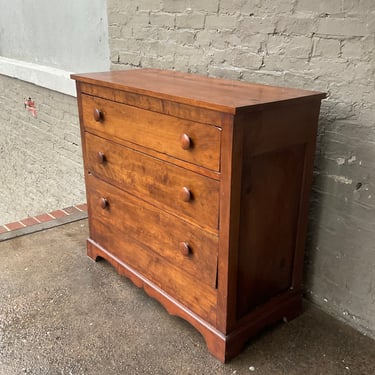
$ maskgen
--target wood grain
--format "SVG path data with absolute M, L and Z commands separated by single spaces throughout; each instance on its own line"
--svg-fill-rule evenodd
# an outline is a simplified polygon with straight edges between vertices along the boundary
M 235 114 L 237 109 L 244 108 L 251 110 L 259 110 L 266 104 L 284 103 L 289 101 L 300 102 L 306 99 L 310 100 L 313 95 L 319 100 L 325 97 L 323 93 L 291 88 L 277 87 L 258 84 L 213 78 L 179 72 L 154 69 L 137 70 L 95 73 L 72 75 L 72 79 L 78 79 L 82 82 L 100 85 L 106 87 L 132 92 L 137 94 L 170 100 L 203 108 Z
M 248 173 L 243 173 L 241 200 L 241 220 L 238 266 L 237 314 L 239 319 L 257 306 L 267 302 L 271 298 L 292 287 L 292 272 L 294 259 L 296 228 L 299 209 L 299 194 L 301 186 L 305 148 L 303 144 L 270 153 L 259 155 L 249 160 L 242 168 Z
M 192 221 L 201 226 L 214 230 L 218 230 L 219 182 L 201 175 L 154 158 L 90 134 L 86 134 L 86 151 L 88 171 L 126 191 L 136 195 L 156 206 Z M 98 152 L 104 153 L 106 163 L 98 163 L 97 158 Z M 190 198 L 185 200 L 182 195 L 186 188 L 190 193 Z
M 207 244 L 198 247 L 203 242 L 198 233 L 184 233 L 183 239 L 190 236 L 194 254 L 189 260 L 178 252 L 178 232 L 175 238 L 153 238 L 153 247 L 144 244 L 145 240 L 153 236 L 151 227 L 144 228 L 140 227 L 134 228 L 134 224 L 129 229 L 125 226 L 129 222 L 126 218 L 123 226 L 113 225 L 116 220 L 116 214 L 111 218 L 103 212 L 99 216 L 94 208 L 95 202 L 91 195 L 89 203 L 91 209 L 94 214 L 90 220 L 92 234 L 91 239 L 106 249 L 110 249 L 114 257 L 129 265 L 189 308 L 210 323 L 214 323 L 216 319 L 216 290 L 213 286 L 216 279 L 216 265 L 212 260 L 215 256 L 211 257 L 208 265 L 205 258 L 210 255 L 210 251 L 215 253 L 215 246 L 211 244 L 213 248 L 209 249 Z M 117 211 L 124 207 L 115 203 L 108 197 L 111 207 L 108 212 Z M 138 212 L 130 211 L 136 218 L 140 217 Z M 147 225 L 153 222 L 154 217 L 143 224 Z M 201 273 L 202 262 L 207 272 Z M 146 218 L 150 211 L 146 211 L 144 217 Z M 212 238 L 206 242 L 215 242 Z M 179 231 L 178 224 L 175 231 Z M 154 230 L 161 229 L 156 226 Z M 165 247 L 164 242 L 169 242 Z
M 215 288 L 216 280 L 218 244 L 217 236 L 200 228 L 160 210 L 98 179 L 93 176 L 89 176 L 88 194 L 89 198 L 88 204 L 91 211 L 91 217 L 92 239 L 104 247 L 111 249 L 111 238 L 115 237 L 117 244 L 114 252 L 118 258 L 125 260 L 131 250 L 121 244 L 125 241 L 136 242 L 150 251 L 155 252 L 166 260 L 210 286 Z M 180 253 L 180 242 L 185 242 L 189 244 L 190 252 L 188 257 Z M 102 198 L 106 201 L 106 206 L 102 206 Z M 117 232 L 118 236 L 113 236 L 113 232 Z M 168 232 L 164 229 L 168 227 Z
M 220 128 L 213 126 L 207 126 L 186 120 L 177 119 L 173 117 L 157 113 L 146 111 L 126 105 L 84 95 L 82 99 L 83 123 L 86 129 L 104 137 L 119 141 L 124 140 L 132 142 L 172 156 L 216 171 L 220 170 L 219 158 L 220 152 L 220 138 L 221 132 Z M 180 139 L 182 134 L 187 134 L 191 140 L 192 147 L 187 150 L 181 147 L 181 143 Z M 103 114 L 103 120 L 99 122 L 95 120 L 93 113 L 98 108 Z

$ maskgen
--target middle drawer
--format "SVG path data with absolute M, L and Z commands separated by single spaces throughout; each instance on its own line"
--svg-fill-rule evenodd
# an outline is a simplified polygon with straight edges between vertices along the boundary
M 218 229 L 219 197 L 219 182 L 199 174 L 174 165 L 91 134 L 86 132 L 85 137 L 86 168 L 88 172 L 106 181 L 163 209 L 171 211 L 182 217 L 193 219 L 195 223 L 207 228 Z

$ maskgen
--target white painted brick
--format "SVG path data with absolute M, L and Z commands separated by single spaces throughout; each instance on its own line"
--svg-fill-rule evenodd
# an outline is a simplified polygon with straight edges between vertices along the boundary
M 188 7 L 189 9 L 189 1 L 187 0 L 163 0 L 162 7 L 163 11 L 168 12 L 184 12 Z
M 214 65 L 219 66 L 226 63 L 231 57 L 226 49 L 211 49 L 209 53 L 207 54 L 209 57 L 210 63 L 212 63 Z
M 118 63 L 112 61 L 111 68 L 109 68 L 113 71 L 123 70 L 127 70 L 134 69 L 134 67 L 130 65 Z
M 184 71 L 188 71 L 194 66 L 196 69 L 196 65 L 205 65 L 205 71 L 207 68 L 207 63 L 206 63 L 207 56 L 202 56 L 204 57 L 197 62 L 197 55 L 199 54 L 199 50 L 197 48 L 189 46 L 185 46 L 177 45 L 176 48 L 175 60 L 174 61 L 176 69 Z
M 163 56 L 163 58 L 169 59 L 173 59 L 176 53 L 176 49 L 181 46 L 179 45 L 181 44 L 174 42 L 176 41 L 165 40 L 167 41 L 162 40 L 158 40 L 147 44 L 147 48 L 144 49 L 143 54 L 148 54 L 151 49 L 151 54 L 153 54 L 156 56 Z
M 158 37 L 154 39 L 159 41 L 163 43 L 167 43 L 166 46 L 167 46 L 171 43 L 175 44 L 186 45 L 186 44 L 191 45 L 195 44 L 195 38 L 196 32 L 192 30 L 178 29 L 174 30 L 166 29 L 162 29 L 164 30 L 159 30 L 158 35 Z
M 132 27 L 132 34 L 135 40 L 139 43 L 139 41 L 146 40 L 157 40 L 158 38 L 159 31 L 159 27 L 151 26 L 153 25 L 147 26 L 137 25 Z
M 137 5 L 139 10 L 151 11 L 153 12 L 161 10 L 163 1 L 161 0 L 143 0 L 135 2 Z
M 308 59 L 311 53 L 312 49 L 312 39 L 308 37 L 302 36 L 296 36 L 292 38 L 288 46 L 287 54 L 288 56 L 292 56 L 297 59 Z
M 264 84 L 281 86 L 281 84 L 283 80 L 283 72 L 268 71 L 264 69 L 260 70 L 256 70 L 258 71 L 250 70 L 243 70 L 242 77 L 243 80 L 249 82 L 259 83 Z
M 317 58 L 313 58 L 306 67 L 306 70 L 314 77 L 321 77 L 321 80 L 330 85 L 334 83 L 339 83 L 342 87 L 338 90 L 332 90 L 331 95 L 333 96 L 330 99 L 336 98 L 334 99 L 340 101 L 339 97 L 341 96 L 341 100 L 347 96 L 346 88 L 348 83 L 354 79 L 353 73 L 355 69 L 351 68 L 347 63 L 347 62 L 341 59 L 331 59 L 328 64 L 326 60 Z
M 123 63 L 128 64 L 135 66 L 139 66 L 140 64 L 141 58 L 140 54 L 125 52 L 120 52 L 119 55 L 119 63 Z
M 150 13 L 146 11 L 138 11 L 140 12 L 136 12 L 132 17 L 129 17 L 127 22 L 125 23 L 128 25 L 147 26 L 150 22 Z
M 328 87 L 328 83 L 321 80 L 317 80 L 315 76 L 310 72 L 308 70 L 304 71 L 298 70 L 291 71 L 285 71 L 283 74 L 283 79 L 284 81 L 283 86 L 301 88 L 301 89 L 312 90 L 323 92 L 326 92 Z M 306 66 L 308 67 L 308 63 Z
M 192 73 L 199 74 L 203 76 L 207 76 L 208 74 L 208 64 L 207 64 L 204 62 L 199 61 L 190 66 L 186 69 L 186 72 Z
M 157 56 L 145 55 L 143 55 L 141 59 L 141 65 L 144 67 L 152 67 L 160 69 L 167 69 L 171 70 L 174 65 L 174 57 L 172 56 L 166 56 L 165 58 L 161 59 Z
M 138 6 L 138 2 L 134 1 L 113 0 L 112 0 L 107 0 L 107 9 L 108 14 L 111 14 L 119 11 L 120 10 L 126 13 L 136 11 L 136 10 Z
M 295 57 L 297 59 L 308 59 L 310 53 L 312 48 L 312 39 L 304 36 L 297 36 L 289 37 L 277 35 L 271 35 L 268 40 L 267 45 L 267 50 L 270 55 L 274 54 L 279 55 L 283 55 Z
M 245 35 L 262 34 L 270 34 L 274 33 L 276 26 L 276 18 L 272 16 L 270 17 L 256 17 L 250 16 L 252 17 L 243 17 L 240 21 L 238 27 Z
M 259 55 L 255 53 L 250 52 L 248 49 L 239 48 L 235 48 L 231 50 L 231 52 L 228 57 L 232 63 L 234 67 L 240 68 L 251 69 L 258 69 L 261 67 L 262 63 L 262 56 Z
M 348 14 L 359 14 L 363 15 L 368 14 L 374 11 L 375 9 L 375 4 L 373 0 L 343 0 L 343 11 Z
M 223 30 L 228 29 L 232 30 L 237 27 L 238 23 L 238 18 L 234 16 L 230 15 L 207 15 L 206 20 L 206 27 L 209 29 L 216 29 Z
M 120 26 L 119 28 L 121 28 L 121 26 L 127 23 L 132 16 L 132 13 L 125 13 L 118 11 L 108 14 L 108 22 L 109 26 L 113 27 Z
M 254 15 L 254 14 L 258 16 L 261 14 L 259 13 L 263 13 L 264 8 L 262 8 L 259 6 L 260 4 L 259 0 L 250 0 L 246 1 L 242 1 L 242 5 L 240 9 L 241 9 L 241 14 L 245 16 Z
M 197 56 L 200 52 L 200 51 L 198 48 L 191 46 L 176 44 L 174 49 L 177 56 L 183 56 L 187 58 L 193 58 Z
M 4 224 L 36 214 L 53 211 L 58 208 L 70 206 L 76 203 L 82 203 L 86 201 L 83 178 L 83 171 L 76 99 L 71 97 L 30 84 L 25 82 L 0 75 L 0 93 L 7 93 L 0 96 L 2 109 L 8 108 L 9 116 L 4 117 L 0 112 L 0 123 L 2 135 L 0 139 L 0 169 L 2 173 L 0 188 L 3 203 L 1 207 L 0 220 Z M 24 96 L 30 96 L 35 100 L 38 113 L 38 119 L 33 118 L 23 107 L 23 100 Z
M 335 14 L 343 12 L 342 0 L 317 1 L 305 0 L 298 0 L 295 7 L 295 11 L 308 12 L 323 14 Z
M 320 38 L 315 41 L 314 46 L 313 55 L 314 57 L 335 58 L 339 58 L 341 51 L 341 47 L 340 49 L 341 44 L 340 40 L 332 39 L 326 39 Z
M 285 71 L 294 72 L 306 71 L 306 74 L 313 75 L 308 71 L 310 64 L 306 59 L 297 58 L 293 56 L 283 54 L 281 55 L 275 53 L 273 54 L 268 54 L 264 55 L 264 69 L 268 71 L 281 72 L 287 72 Z
M 219 66 L 209 66 L 208 71 L 209 71 L 209 75 L 214 77 L 221 78 L 237 80 L 239 80 L 241 76 L 241 69 L 231 67 Z
M 211 46 L 216 49 L 224 49 L 228 47 L 228 44 L 224 36 L 225 35 L 225 31 L 215 30 L 217 32 L 213 33 L 214 38 L 211 41 Z
M 276 28 L 276 32 L 288 35 L 290 34 L 305 35 L 312 35 L 316 30 L 316 23 L 314 19 L 310 17 L 298 17 L 289 15 L 287 16 L 281 16 L 277 18 Z
M 202 47 L 206 46 L 210 46 L 213 48 L 220 50 L 225 48 L 229 48 L 240 45 L 234 42 L 239 40 L 238 36 L 230 30 L 226 30 L 222 31 L 211 29 L 213 30 L 206 30 L 198 31 L 196 38 L 196 44 L 202 46 Z
M 220 13 L 223 14 L 234 14 L 238 12 L 240 12 L 242 6 L 244 2 L 243 0 L 220 0 L 219 9 Z
M 276 0 L 278 1 L 270 0 L 263 0 L 260 2 L 258 2 L 258 15 L 279 15 L 284 13 L 288 13 L 289 14 L 292 12 L 293 8 L 295 2 L 290 0 Z M 242 12 L 245 12 L 247 3 L 245 0 L 245 4 L 242 9 Z M 252 1 L 250 1 L 251 5 Z
M 123 46 L 127 44 L 126 43 L 124 39 L 118 39 L 112 38 L 109 44 L 111 53 L 112 56 L 112 53 L 118 53 L 119 50 L 125 47 Z
M 230 48 L 232 47 L 241 46 L 243 42 L 240 35 L 238 35 L 238 33 L 230 31 L 225 31 L 221 33 L 223 38 Z M 248 47 L 246 45 L 246 43 L 244 47 Z
M 214 30 L 201 30 L 197 32 L 196 37 L 196 43 L 198 46 L 205 47 L 209 46 L 212 44 L 212 40 L 216 38 L 218 35 L 219 34 L 218 31 Z
M 127 25 L 122 26 L 121 29 L 121 39 L 126 40 L 133 37 L 134 35 L 134 29 L 137 30 L 141 28 L 142 28 L 143 30 L 144 26 L 140 26 L 135 28 L 134 26 L 126 24 Z M 111 41 L 111 43 L 116 43 L 116 40 L 113 38 Z M 118 43 L 116 44 L 121 46 L 121 42 L 119 43 Z
M 176 56 L 174 63 L 174 68 L 179 71 L 195 73 L 203 75 L 207 74 L 208 65 L 203 61 L 193 61 L 188 58 L 184 58 L 183 56 Z
M 194 11 L 200 12 L 211 13 L 216 13 L 218 10 L 220 0 L 204 0 L 206 1 L 198 0 L 190 0 L 189 3 L 190 8 Z
M 363 36 L 367 35 L 367 28 L 366 24 L 362 21 L 358 19 L 344 18 L 336 18 L 327 17 L 321 18 L 318 22 L 317 33 L 321 35 L 346 36 L 346 37 Z
M 182 30 L 178 30 L 174 32 L 173 33 L 173 38 L 176 42 L 176 43 L 184 45 L 186 44 L 189 45 L 193 45 L 195 40 L 195 32 L 193 31 Z
M 116 39 L 121 38 L 121 28 L 116 25 L 113 25 L 108 27 L 108 31 L 112 38 Z
M 204 28 L 205 22 L 205 15 L 201 13 L 190 13 L 186 14 L 181 14 L 176 16 L 176 26 L 180 28 L 202 29 Z
M 252 52 L 257 52 L 261 50 L 263 51 L 265 49 L 264 47 L 269 37 L 268 35 L 263 33 L 249 35 L 244 33 L 241 36 L 241 42 L 236 44 L 233 44 L 233 46 L 241 46 L 243 47 L 250 48 Z M 232 38 L 228 38 L 229 42 L 233 39 Z
M 112 63 L 118 63 L 119 61 L 119 52 L 116 50 L 111 49 L 110 54 L 110 59 Z
M 141 49 L 141 45 L 136 39 L 136 38 L 130 35 L 117 43 L 116 42 L 116 47 L 121 51 L 125 51 L 135 53 L 139 53 Z
M 374 8 L 370 14 L 370 11 L 367 15 L 366 20 L 366 24 L 368 32 L 368 35 L 375 35 L 375 1 L 374 4 Z
M 165 13 L 151 13 L 150 16 L 150 23 L 151 25 L 155 25 L 163 27 L 174 27 L 175 25 L 175 14 Z

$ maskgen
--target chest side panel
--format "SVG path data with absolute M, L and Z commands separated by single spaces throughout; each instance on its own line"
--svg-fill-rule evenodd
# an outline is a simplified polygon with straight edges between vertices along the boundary
M 308 201 L 312 175 L 318 108 L 312 102 L 310 105 L 272 108 L 244 118 L 245 126 L 251 124 L 245 132 L 243 148 L 240 203 L 240 211 L 237 278 L 237 318 L 241 319 L 257 307 L 270 302 L 275 297 L 289 291 L 300 292 L 301 286 L 296 274 L 300 274 L 303 265 L 301 259 L 304 249 Z

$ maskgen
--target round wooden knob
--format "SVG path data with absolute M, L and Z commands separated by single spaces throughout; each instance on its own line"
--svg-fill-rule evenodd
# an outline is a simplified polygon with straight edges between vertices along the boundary
M 182 149 L 187 150 L 191 148 L 192 146 L 192 141 L 190 137 L 186 134 L 182 134 L 180 140 Z
M 102 111 L 96 108 L 95 108 L 93 113 L 94 115 L 94 117 L 95 121 L 99 122 L 103 120 L 103 115 Z
M 102 197 L 100 200 L 100 204 L 102 209 L 107 209 L 109 207 L 109 203 L 107 199 Z
M 179 247 L 179 249 L 182 255 L 187 256 L 191 253 L 191 250 L 189 244 L 186 242 L 180 242 Z
M 190 190 L 186 187 L 184 187 L 181 189 L 180 196 L 182 201 L 187 202 L 191 201 L 192 199 L 192 194 Z
M 98 156 L 98 162 L 101 164 L 103 164 L 106 160 L 105 154 L 102 152 L 98 152 L 97 158 Z

